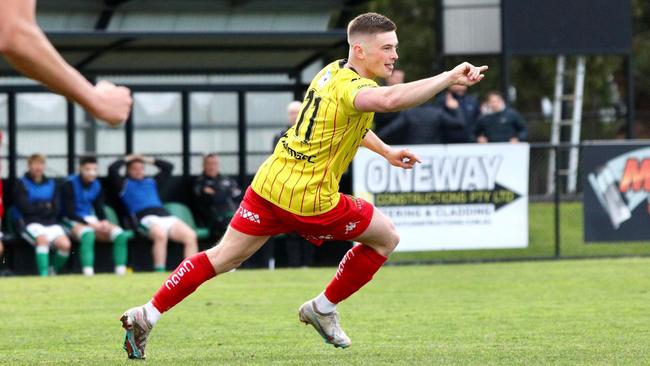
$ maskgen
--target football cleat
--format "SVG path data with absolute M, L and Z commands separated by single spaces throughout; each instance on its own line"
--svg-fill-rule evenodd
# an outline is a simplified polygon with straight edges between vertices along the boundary
M 152 327 L 146 317 L 146 311 L 143 305 L 129 309 L 121 316 L 120 320 L 125 331 L 124 345 L 123 347 L 130 359 L 146 359 L 145 350 L 147 339 L 151 331 Z
M 346 348 L 351 345 L 351 341 L 349 338 L 341 328 L 339 322 L 339 316 L 336 311 L 326 314 L 319 313 L 316 308 L 314 302 L 311 300 L 302 305 L 299 309 L 299 318 L 303 323 L 312 325 L 321 336 L 325 342 L 333 345 L 338 348 Z

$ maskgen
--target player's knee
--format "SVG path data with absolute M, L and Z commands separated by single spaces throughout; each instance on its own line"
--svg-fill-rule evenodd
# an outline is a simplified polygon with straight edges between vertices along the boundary
M 157 242 L 166 241 L 167 236 L 166 234 L 161 228 L 157 227 L 152 227 L 149 232 L 149 235 L 150 239 Z
M 185 241 L 186 245 L 196 245 L 198 240 L 197 237 L 196 233 L 192 230 L 190 228 L 185 235 Z
M 391 251 L 396 248 L 399 243 L 400 239 L 399 233 L 398 232 L 394 225 L 392 225 L 392 227 L 387 238 L 387 242 L 388 246 L 391 250 Z
M 56 243 L 56 247 L 60 250 L 65 251 L 70 251 L 71 249 L 71 242 L 67 236 L 62 236 L 57 239 Z

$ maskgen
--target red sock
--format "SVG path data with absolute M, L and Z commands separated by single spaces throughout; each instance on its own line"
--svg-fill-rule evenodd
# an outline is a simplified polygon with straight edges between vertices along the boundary
M 214 277 L 216 274 L 205 252 L 201 252 L 191 256 L 183 261 L 170 275 L 153 297 L 152 302 L 155 307 L 162 313 L 170 309 L 192 293 L 204 282 Z
M 354 247 L 348 251 L 340 263 L 336 274 L 327 287 L 325 291 L 325 295 L 330 302 L 336 304 L 344 300 L 356 292 L 368 282 L 379 269 L 387 259 L 370 247 L 362 244 Z

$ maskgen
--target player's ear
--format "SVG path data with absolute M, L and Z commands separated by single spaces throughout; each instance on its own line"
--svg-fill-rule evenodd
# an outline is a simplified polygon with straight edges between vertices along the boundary
M 352 46 L 353 55 L 354 54 L 356 58 L 360 59 L 364 59 L 365 57 L 365 53 L 361 44 L 357 43 Z

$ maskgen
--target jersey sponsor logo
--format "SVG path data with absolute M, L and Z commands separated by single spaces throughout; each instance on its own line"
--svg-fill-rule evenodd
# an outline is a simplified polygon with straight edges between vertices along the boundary
M 170 290 L 177 285 L 185 274 L 190 272 L 194 268 L 194 264 L 189 260 L 184 260 L 179 267 L 175 272 L 165 283 L 166 288 Z
M 303 153 L 301 153 L 295 150 L 288 146 L 288 142 L 282 140 L 282 144 L 286 152 L 291 156 L 298 160 L 305 160 L 310 163 L 314 163 L 313 159 L 317 156 L 313 155 L 307 155 Z
M 248 210 L 240 207 L 238 211 L 239 215 L 243 218 L 256 223 L 261 223 L 260 217 L 259 215 Z

